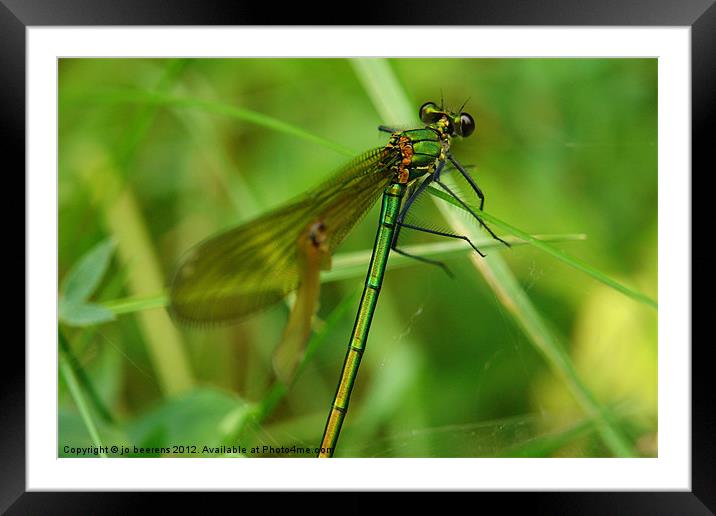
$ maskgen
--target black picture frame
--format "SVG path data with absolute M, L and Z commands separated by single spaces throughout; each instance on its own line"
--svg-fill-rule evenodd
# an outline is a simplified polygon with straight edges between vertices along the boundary
M 714 99 L 716 91 L 716 7 L 713 0 L 627 0 L 550 1 L 492 0 L 468 4 L 428 2 L 357 4 L 351 8 L 350 22 L 361 25 L 433 25 L 682 26 L 691 26 L 692 120 L 692 166 L 704 167 L 714 142 L 707 135 L 707 124 L 714 119 Z M 304 4 L 283 4 L 281 9 L 270 3 L 250 2 L 203 2 L 199 0 L 176 0 L 169 2 L 154 0 L 0 0 L 0 73 L 2 77 L 0 92 L 3 162 L 12 157 L 14 166 L 5 166 L 6 179 L 22 177 L 16 170 L 25 169 L 25 63 L 26 49 L 25 30 L 28 26 L 147 25 L 279 25 L 300 22 L 310 25 L 335 24 L 343 18 L 337 10 Z M 716 419 L 714 415 L 716 389 L 707 356 L 710 342 L 696 339 L 692 348 L 692 490 L 688 492 L 621 492 L 489 494 L 481 496 L 498 496 L 503 512 L 522 504 L 539 513 L 558 514 L 713 514 L 716 509 Z M 0 510 L 13 514 L 92 514 L 123 513 L 144 505 L 147 494 L 97 493 L 27 493 L 25 487 L 26 460 L 25 437 L 25 353 L 13 337 L 5 342 L 0 431 Z M 6 222 L 22 208 L 14 204 L 24 196 L 15 194 L 5 197 Z M 161 501 L 177 501 L 187 513 L 194 509 L 185 496 L 175 494 Z M 350 494 L 352 509 L 371 506 Z M 206 500 L 198 502 L 197 509 L 206 508 Z M 421 497 L 413 497 L 415 501 L 422 504 Z M 691 342 L 673 343 L 688 346 Z

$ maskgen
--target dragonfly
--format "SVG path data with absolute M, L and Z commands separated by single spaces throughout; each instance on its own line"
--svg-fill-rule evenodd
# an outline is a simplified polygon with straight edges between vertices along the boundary
M 385 146 L 365 152 L 342 167 L 332 177 L 297 199 L 264 215 L 201 242 L 187 252 L 178 264 L 170 289 L 170 313 L 178 322 L 196 325 L 238 321 L 279 301 L 306 282 L 311 283 L 309 298 L 316 296 L 318 271 L 330 267 L 330 256 L 354 226 L 383 194 L 377 231 L 363 291 L 340 377 L 319 448 L 318 457 L 333 457 L 367 340 L 390 252 L 402 254 L 428 264 L 439 266 L 451 274 L 443 262 L 403 251 L 398 243 L 401 230 L 405 229 L 464 240 L 478 254 L 485 256 L 467 236 L 418 224 L 407 217 L 416 201 L 431 185 L 436 185 L 451 197 L 497 240 L 509 247 L 443 179 L 446 170 L 456 170 L 465 180 L 479 200 L 480 211 L 484 208 L 485 196 L 466 168 L 451 153 L 451 140 L 470 136 L 476 128 L 472 115 L 461 111 L 454 112 L 427 101 L 418 110 L 423 126 L 411 129 L 399 129 L 379 125 L 379 130 L 391 134 Z

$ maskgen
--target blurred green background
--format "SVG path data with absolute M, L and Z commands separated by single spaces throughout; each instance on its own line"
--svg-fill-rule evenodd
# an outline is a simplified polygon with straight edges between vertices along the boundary
M 383 122 L 356 64 L 343 59 L 62 59 L 59 63 L 59 214 L 60 342 L 59 427 L 58 455 L 72 456 L 64 446 L 115 445 L 166 447 L 177 445 L 315 446 L 319 443 L 345 352 L 365 274 L 323 285 L 316 326 L 316 351 L 293 386 L 283 393 L 272 375 L 271 356 L 288 316 L 284 302 L 236 326 L 198 329 L 176 328 L 162 306 L 162 295 L 180 255 L 199 240 L 271 209 L 319 183 L 354 154 L 387 142 L 376 127 Z M 470 260 L 468 250 L 447 260 L 456 278 L 420 263 L 388 272 L 336 456 L 341 457 L 591 457 L 657 456 L 657 312 L 530 245 L 487 251 L 503 257 L 552 336 L 571 359 L 576 374 L 600 414 L 586 412 L 570 387 L 548 362 Z M 657 59 L 395 59 L 387 62 L 415 109 L 429 99 L 456 108 L 465 101 L 478 126 L 473 137 L 453 143 L 454 155 L 471 169 L 486 197 L 486 211 L 530 234 L 585 234 L 587 239 L 554 245 L 633 289 L 657 299 Z M 346 239 L 340 252 L 368 250 L 374 241 L 377 205 Z M 402 243 L 436 242 L 436 237 L 402 232 Z M 66 301 L 84 285 L 85 304 Z M 420 219 L 441 216 L 426 202 Z M 260 451 L 249 456 L 311 456 Z M 115 303 L 126 298 L 147 300 L 145 305 Z M 298 129 L 293 132 L 272 123 L 277 120 Z

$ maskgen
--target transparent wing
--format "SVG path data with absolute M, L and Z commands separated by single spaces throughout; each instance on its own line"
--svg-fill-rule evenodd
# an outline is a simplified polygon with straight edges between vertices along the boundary
M 311 238 L 310 228 L 317 223 L 321 224 L 328 252 L 332 253 L 352 228 L 374 203 L 390 179 L 388 169 L 399 157 L 391 150 L 381 148 L 366 153 L 349 163 L 335 176 L 296 201 L 256 219 L 218 235 L 198 244 L 183 257 L 174 276 L 170 291 L 170 310 L 173 316 L 181 322 L 198 324 L 234 321 L 277 302 L 299 285 L 301 278 L 299 244 L 300 238 Z

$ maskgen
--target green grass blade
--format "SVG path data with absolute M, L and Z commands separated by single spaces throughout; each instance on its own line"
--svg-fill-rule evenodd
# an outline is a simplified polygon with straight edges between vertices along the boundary
M 92 384 L 86 372 L 75 355 L 62 331 L 58 330 L 58 337 L 60 349 L 77 378 L 79 384 L 87 393 L 97 413 L 106 423 L 114 424 L 114 419 Z
M 115 154 L 118 166 L 123 170 L 130 170 L 133 160 L 142 141 L 146 136 L 154 121 L 161 106 L 159 102 L 153 102 L 144 106 L 140 112 L 130 120 L 116 147 Z M 182 72 L 191 60 L 183 58 L 167 60 L 163 67 L 155 88 L 156 92 L 165 92 L 170 90 L 174 85 Z
M 533 344 L 546 359 L 551 368 L 566 384 L 585 412 L 591 417 L 599 420 L 598 427 L 603 440 L 615 455 L 623 457 L 634 456 L 632 446 L 614 422 L 604 413 L 594 397 L 579 377 L 572 363 L 498 252 L 494 252 L 486 259 L 472 255 L 471 260 L 474 265 L 482 274 L 501 302 L 525 333 Z M 415 110 L 387 62 L 380 63 L 375 60 L 360 60 L 364 62 L 354 68 L 362 83 L 370 83 L 367 92 L 378 110 L 385 105 L 395 106 L 396 110 L 379 111 L 384 122 L 388 124 L 393 124 L 408 120 L 415 120 Z M 478 239 L 476 228 L 466 226 L 445 203 L 436 203 L 437 207 L 453 229 L 458 233 Z
M 110 310 L 116 315 L 122 315 L 147 310 L 166 307 L 168 304 L 168 297 L 166 293 L 149 296 L 139 296 L 120 299 L 104 302 L 102 306 Z
M 109 183 L 119 185 L 121 181 L 119 173 L 107 156 L 100 152 L 94 166 L 86 171 L 85 180 L 101 211 L 105 227 L 116 238 L 120 263 L 127 267 L 128 275 L 127 287 L 130 293 L 139 297 L 162 291 L 164 287 L 164 276 L 138 201 L 131 189 L 119 187 L 113 191 L 105 186 Z M 181 337 L 165 312 L 147 311 L 140 313 L 138 322 L 161 390 L 164 394 L 171 395 L 190 389 L 194 383 L 193 376 Z
M 347 253 L 339 253 L 333 256 L 331 270 L 321 272 L 321 283 L 326 283 L 348 279 L 364 278 L 366 266 L 369 262 L 372 249 Z M 166 292 L 158 295 L 135 297 L 106 301 L 100 305 L 111 311 L 115 316 L 128 314 L 140 311 L 166 307 L 168 303 Z M 428 258 L 442 259 L 465 255 L 475 252 L 463 242 L 446 241 L 426 244 L 403 246 L 405 251 Z M 555 235 L 536 235 L 532 237 L 548 242 L 560 242 L 584 240 L 586 236 L 582 234 L 559 234 Z M 395 254 L 388 263 L 387 269 L 395 269 L 419 265 L 419 262 L 414 259 Z M 474 241 L 479 248 L 484 249 L 496 248 L 503 245 L 490 238 L 482 238 Z M 527 245 L 523 238 L 507 237 L 506 240 L 513 246 Z
M 639 302 L 655 309 L 659 308 L 657 302 L 646 295 L 629 288 L 612 279 L 605 274 L 583 261 L 564 252 L 549 244 L 542 239 L 532 236 L 468 203 L 465 203 L 473 210 L 492 225 L 500 228 L 544 251 L 570 266 L 587 274 L 604 284 Z M 445 192 L 432 187 L 428 187 L 429 193 L 441 199 L 446 201 L 463 210 L 463 206 Z
M 377 111 L 384 120 L 401 127 L 414 121 L 416 109 L 405 95 L 404 90 L 394 75 L 387 60 L 383 59 L 351 59 L 351 64 L 359 80 L 368 94 Z
M 105 227 L 115 240 L 120 264 L 128 269 L 127 287 L 133 295 L 142 296 L 161 291 L 164 286 L 164 276 L 139 202 L 130 185 L 124 181 L 128 171 L 123 168 L 132 162 L 140 144 L 144 139 L 135 134 L 129 136 L 116 148 L 107 149 L 97 145 L 88 146 L 84 149 L 82 165 L 77 167 L 91 198 L 98 207 Z M 194 379 L 180 334 L 165 312 L 142 312 L 139 316 L 139 325 L 155 372 L 158 385 L 164 394 L 173 395 L 189 389 L 194 385 Z M 146 132 L 156 111 L 156 105 L 150 102 L 125 123 L 139 131 Z M 179 67 L 171 60 L 166 67 L 157 88 L 170 89 Z
M 357 154 L 356 150 L 313 134 L 301 128 L 255 111 L 212 100 L 189 97 L 184 97 L 156 91 L 152 91 L 128 89 L 113 89 L 90 95 L 76 95 L 70 94 L 65 97 L 67 102 L 83 102 L 132 103 L 146 104 L 150 106 L 160 105 L 178 108 L 196 109 L 205 112 L 229 117 L 277 131 L 332 150 L 340 154 L 351 157 Z
M 62 334 L 58 331 L 58 337 L 61 344 L 59 360 L 60 374 L 67 386 L 93 443 L 98 447 L 103 448 L 104 446 L 98 432 L 90 410 L 71 364 L 67 353 L 62 349 L 68 346 Z M 106 453 L 100 451 L 99 455 L 104 458 L 107 458 Z
M 341 253 L 334 256 L 332 262 L 332 270 L 321 273 L 321 282 L 326 282 L 363 277 L 371 255 L 371 249 L 349 253 Z M 447 241 L 425 244 L 401 246 L 404 251 L 411 254 L 437 260 L 447 259 L 466 255 L 474 252 L 464 241 Z M 395 253 L 388 262 L 387 268 L 391 270 L 420 265 L 420 261 Z M 534 235 L 547 241 L 561 242 L 565 241 L 584 240 L 586 235 L 578 234 L 568 234 L 564 235 Z M 473 241 L 478 248 L 486 250 L 501 247 L 504 245 L 491 238 L 483 238 Z M 522 238 L 505 238 L 513 246 L 528 245 Z

